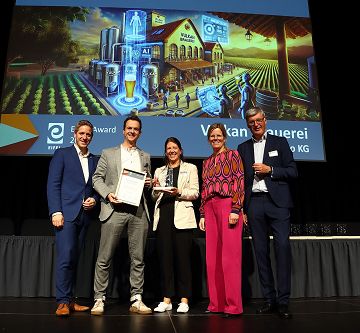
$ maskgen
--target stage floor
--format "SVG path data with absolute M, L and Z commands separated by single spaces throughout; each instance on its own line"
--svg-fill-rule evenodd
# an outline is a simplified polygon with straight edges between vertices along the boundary
M 56 307 L 54 298 L 0 298 L 0 332 L 7 333 L 21 333 L 25 332 L 48 333 L 80 332 L 93 333 L 177 333 L 193 333 L 197 332 L 212 333 L 259 333 L 266 332 L 287 333 L 292 332 L 310 333 L 314 332 L 339 333 L 359 333 L 360 303 L 360 297 L 347 297 L 345 298 L 329 298 L 295 299 L 291 300 L 290 308 L 293 314 L 293 318 L 289 320 L 282 320 L 274 314 L 268 315 L 256 315 L 256 308 L 261 304 L 261 300 L 253 300 L 244 306 L 244 313 L 241 317 L 233 319 L 225 319 L 218 315 L 204 313 L 207 305 L 206 299 L 191 305 L 190 312 L 186 314 L 178 314 L 174 311 L 160 314 L 146 315 L 129 314 L 128 309 L 128 304 L 114 299 L 107 301 L 106 313 L 102 316 L 92 316 L 88 313 L 76 313 L 67 318 L 57 318 L 54 313 Z M 157 303 L 145 300 L 147 305 L 153 308 Z M 91 300 L 81 300 L 82 305 L 91 305 Z

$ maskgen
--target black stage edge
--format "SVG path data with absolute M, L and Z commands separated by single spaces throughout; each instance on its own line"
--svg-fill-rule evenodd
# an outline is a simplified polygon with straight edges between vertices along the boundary
M 337 333 L 341 332 L 354 333 L 359 332 L 360 297 L 352 298 L 302 299 L 292 300 L 290 306 L 293 315 L 292 319 L 286 320 L 280 319 L 276 314 L 264 315 L 257 315 L 256 310 L 261 304 L 259 300 L 245 304 L 244 313 L 240 318 L 226 319 L 218 315 L 203 313 L 207 305 L 207 299 L 192 304 L 188 314 L 178 314 L 174 311 L 160 314 L 145 315 L 129 314 L 128 309 L 128 303 L 112 300 L 107 303 L 106 314 L 102 316 L 92 316 L 88 313 L 76 313 L 68 318 L 57 318 L 54 313 L 56 308 L 54 298 L 0 298 L 0 331 L 6 333 L 21 333 L 25 332 L 48 333 L 78 332 L 97 333 L 155 333 L 267 333 L 271 332 L 284 333 L 311 333 L 316 332 Z M 153 307 L 157 305 L 155 301 L 146 300 L 148 305 Z M 83 304 L 91 305 L 90 300 L 81 300 Z

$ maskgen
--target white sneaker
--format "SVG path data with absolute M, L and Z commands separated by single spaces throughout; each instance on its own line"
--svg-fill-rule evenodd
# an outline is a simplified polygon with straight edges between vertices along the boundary
M 132 312 L 140 314 L 151 314 L 152 312 L 152 310 L 144 304 L 141 300 L 138 300 L 131 304 L 129 311 Z
M 170 304 L 164 302 L 160 302 L 158 306 L 154 309 L 154 312 L 163 312 L 172 310 L 172 306 L 171 302 Z
M 104 303 L 103 299 L 95 299 L 95 303 L 92 309 L 91 310 L 91 314 L 94 315 L 103 315 L 104 311 Z
M 178 307 L 177 310 L 178 313 L 187 313 L 189 311 L 189 307 L 187 303 L 181 302 Z

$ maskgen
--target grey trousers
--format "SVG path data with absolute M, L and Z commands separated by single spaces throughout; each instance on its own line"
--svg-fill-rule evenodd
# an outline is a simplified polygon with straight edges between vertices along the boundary
M 95 268 L 94 287 L 94 295 L 95 299 L 102 298 L 106 295 L 106 290 L 108 286 L 109 278 L 109 269 L 116 248 L 119 242 L 123 228 L 127 225 L 128 239 L 129 254 L 131 262 L 130 267 L 130 297 L 137 295 L 142 295 L 143 291 L 144 277 L 144 254 L 148 229 L 148 224 L 145 212 L 141 203 L 136 215 L 120 211 L 114 211 L 110 217 L 102 224 L 101 231 L 101 236 L 99 250 Z

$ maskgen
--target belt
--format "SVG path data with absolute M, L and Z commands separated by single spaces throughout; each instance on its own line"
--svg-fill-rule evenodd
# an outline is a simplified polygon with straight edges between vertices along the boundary
M 266 196 L 270 193 L 266 192 L 252 192 L 251 195 L 252 196 L 258 197 L 262 196 Z

